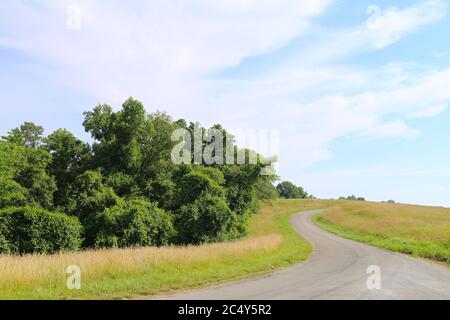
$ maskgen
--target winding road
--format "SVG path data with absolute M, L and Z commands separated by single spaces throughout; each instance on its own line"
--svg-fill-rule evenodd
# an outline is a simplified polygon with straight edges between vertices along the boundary
M 292 217 L 290 223 L 298 233 L 313 244 L 314 252 L 308 260 L 291 268 L 262 277 L 230 283 L 218 286 L 205 288 L 164 297 L 164 299 L 211 300 L 235 300 L 320 299 L 450 299 L 450 268 L 420 259 L 416 259 L 402 254 L 395 253 L 339 237 L 322 230 L 312 223 L 311 216 L 322 211 L 301 212 Z M 371 265 L 379 267 L 379 283 L 373 273 L 368 275 L 368 269 Z M 368 278 L 376 281 L 369 281 L 371 285 L 380 284 L 382 288 L 368 289 Z

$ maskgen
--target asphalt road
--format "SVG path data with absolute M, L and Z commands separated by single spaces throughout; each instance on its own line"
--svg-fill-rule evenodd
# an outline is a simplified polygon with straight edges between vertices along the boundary
M 341 238 L 320 229 L 312 223 L 311 216 L 321 211 L 310 211 L 297 214 L 291 218 L 291 224 L 299 234 L 312 243 L 314 247 L 314 251 L 309 260 L 296 266 L 267 276 L 181 293 L 166 297 L 165 299 L 212 300 L 290 299 L 450 299 L 450 268 L 420 259 L 416 259 L 405 255 L 391 252 L 353 241 Z M 367 274 L 370 266 L 379 266 L 369 271 L 376 273 Z M 369 284 L 373 288 L 369 289 L 367 283 L 370 276 Z M 374 288 L 378 284 L 382 285 L 380 289 Z

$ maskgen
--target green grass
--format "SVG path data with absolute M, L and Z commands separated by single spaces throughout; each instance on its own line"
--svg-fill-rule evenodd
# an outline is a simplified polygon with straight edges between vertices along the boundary
M 450 264 L 450 210 L 444 208 L 403 205 L 395 205 L 365 202 L 340 202 L 327 210 L 322 214 L 313 218 L 314 222 L 323 229 L 345 238 L 354 240 L 389 250 L 408 254 Z
M 308 242 L 300 237 L 291 227 L 288 222 L 292 214 L 300 211 L 325 207 L 327 203 L 319 201 L 278 200 L 271 204 L 263 204 L 260 212 L 252 217 L 249 228 L 251 234 L 245 239 L 230 243 L 181 248 L 145 249 L 110 250 L 63 254 L 49 257 L 44 256 L 6 257 L 0 258 L 0 297 L 0 299 L 109 299 L 138 297 L 170 293 L 179 290 L 220 283 L 226 281 L 259 275 L 305 260 L 310 255 L 312 248 Z M 66 289 L 64 267 L 68 263 L 82 266 L 82 289 L 73 291 Z

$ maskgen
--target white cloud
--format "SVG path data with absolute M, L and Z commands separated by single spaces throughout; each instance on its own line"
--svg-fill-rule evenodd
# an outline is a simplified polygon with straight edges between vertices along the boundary
M 279 48 L 295 37 L 300 35 L 308 28 L 309 19 L 323 12 L 331 0 L 308 1 L 304 0 L 255 0 L 213 1 L 200 0 L 182 1 L 142 1 L 138 3 L 124 3 L 120 1 L 95 1 L 83 0 L 75 1 L 61 0 L 34 2 L 7 0 L 0 3 L 0 30 L 4 31 L 0 37 L 0 45 L 20 50 L 32 56 L 61 67 L 54 77 L 111 103 L 118 103 L 131 94 L 150 104 L 187 114 L 185 109 L 201 104 L 209 86 L 203 81 L 206 75 L 224 68 L 237 65 L 245 58 Z M 66 10 L 69 5 L 78 4 L 81 9 L 81 31 L 68 30 L 65 25 Z
M 147 107 L 164 109 L 177 116 L 209 123 L 220 122 L 230 128 L 280 128 L 283 138 L 281 161 L 285 161 L 281 168 L 286 174 L 297 167 L 331 157 L 330 144 L 338 138 L 353 134 L 381 137 L 412 137 L 417 134 L 401 117 L 425 117 L 437 115 L 450 100 L 450 70 L 419 72 L 408 72 L 400 65 L 372 70 L 362 70 L 334 63 L 340 58 L 364 51 L 381 49 L 398 41 L 412 32 L 441 19 L 446 11 L 445 1 L 429 0 L 403 9 L 391 8 L 383 10 L 369 29 L 364 21 L 352 28 L 331 32 L 323 31 L 317 32 L 317 39 L 299 50 L 299 54 L 275 66 L 264 66 L 261 73 L 252 78 L 226 79 L 210 75 L 225 69 L 239 65 L 244 59 L 276 51 L 311 29 L 311 20 L 325 11 L 332 0 L 235 0 L 192 0 L 188 1 L 158 0 L 125 3 L 121 1 L 64 0 L 43 1 L 7 0 L 0 2 L 0 46 L 16 49 L 50 66 L 51 77 L 92 95 L 100 101 L 117 105 L 130 95 L 142 100 Z M 82 11 L 81 30 L 73 31 L 66 28 L 66 7 L 77 3 Z M 397 114 L 401 118 L 385 124 L 383 117 L 389 114 Z
M 395 121 L 386 123 L 374 126 L 366 129 L 363 134 L 370 137 L 381 138 L 397 137 L 404 138 L 414 138 L 420 135 L 418 131 L 410 128 L 402 121 Z
M 428 118 L 437 116 L 447 110 L 447 104 L 442 104 L 438 105 L 432 106 L 423 110 L 418 111 L 411 114 L 411 117 L 414 118 Z
M 375 48 L 382 48 L 398 41 L 406 35 L 424 26 L 443 18 L 446 12 L 447 4 L 444 0 L 428 0 L 419 3 L 408 8 L 402 10 L 396 7 L 391 7 L 385 10 L 382 10 L 374 5 L 368 12 L 372 14 L 366 24 L 369 31 L 368 38 L 372 43 Z

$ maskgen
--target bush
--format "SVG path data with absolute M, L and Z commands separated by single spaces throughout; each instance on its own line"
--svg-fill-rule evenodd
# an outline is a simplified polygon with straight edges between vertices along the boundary
M 10 245 L 3 235 L 0 232 L 0 254 L 8 254 L 12 251 L 10 249 Z
M 0 177 L 0 209 L 2 208 L 14 206 L 22 206 L 26 204 L 27 200 L 27 190 L 21 186 L 16 182 L 14 180 L 3 177 Z
M 229 240 L 239 238 L 244 232 L 244 222 L 235 213 L 231 211 L 223 198 L 210 195 L 204 195 L 198 199 L 193 203 L 182 206 L 179 211 L 176 218 L 176 229 L 178 233 L 178 242 L 183 243 L 192 243 L 196 244 Z
M 103 212 L 107 208 L 112 207 L 120 202 L 121 200 L 114 192 L 111 188 L 106 187 L 103 183 L 102 175 L 96 171 L 87 171 L 79 176 L 78 176 L 70 191 L 69 203 L 67 207 L 67 212 L 71 215 L 77 217 L 82 223 L 93 218 L 99 213 Z
M 180 206 L 191 203 L 198 199 L 200 197 L 207 194 L 215 196 L 222 197 L 225 195 L 225 189 L 216 182 L 211 179 L 207 174 L 200 171 L 192 171 L 182 177 L 179 186 L 178 200 L 177 202 Z
M 43 209 L 27 207 L 21 208 L 9 208 L 0 210 L 0 252 L 25 254 L 26 253 L 55 253 L 70 250 L 76 250 L 80 248 L 82 227 L 78 220 L 63 214 L 49 212 Z
M 160 246 L 168 244 L 175 232 L 173 227 L 171 215 L 158 208 L 156 204 L 143 200 L 138 199 L 136 200 L 130 200 L 106 210 L 97 216 L 95 223 L 95 228 L 97 228 L 97 233 L 94 245 L 97 247 L 117 247 L 146 246 Z

